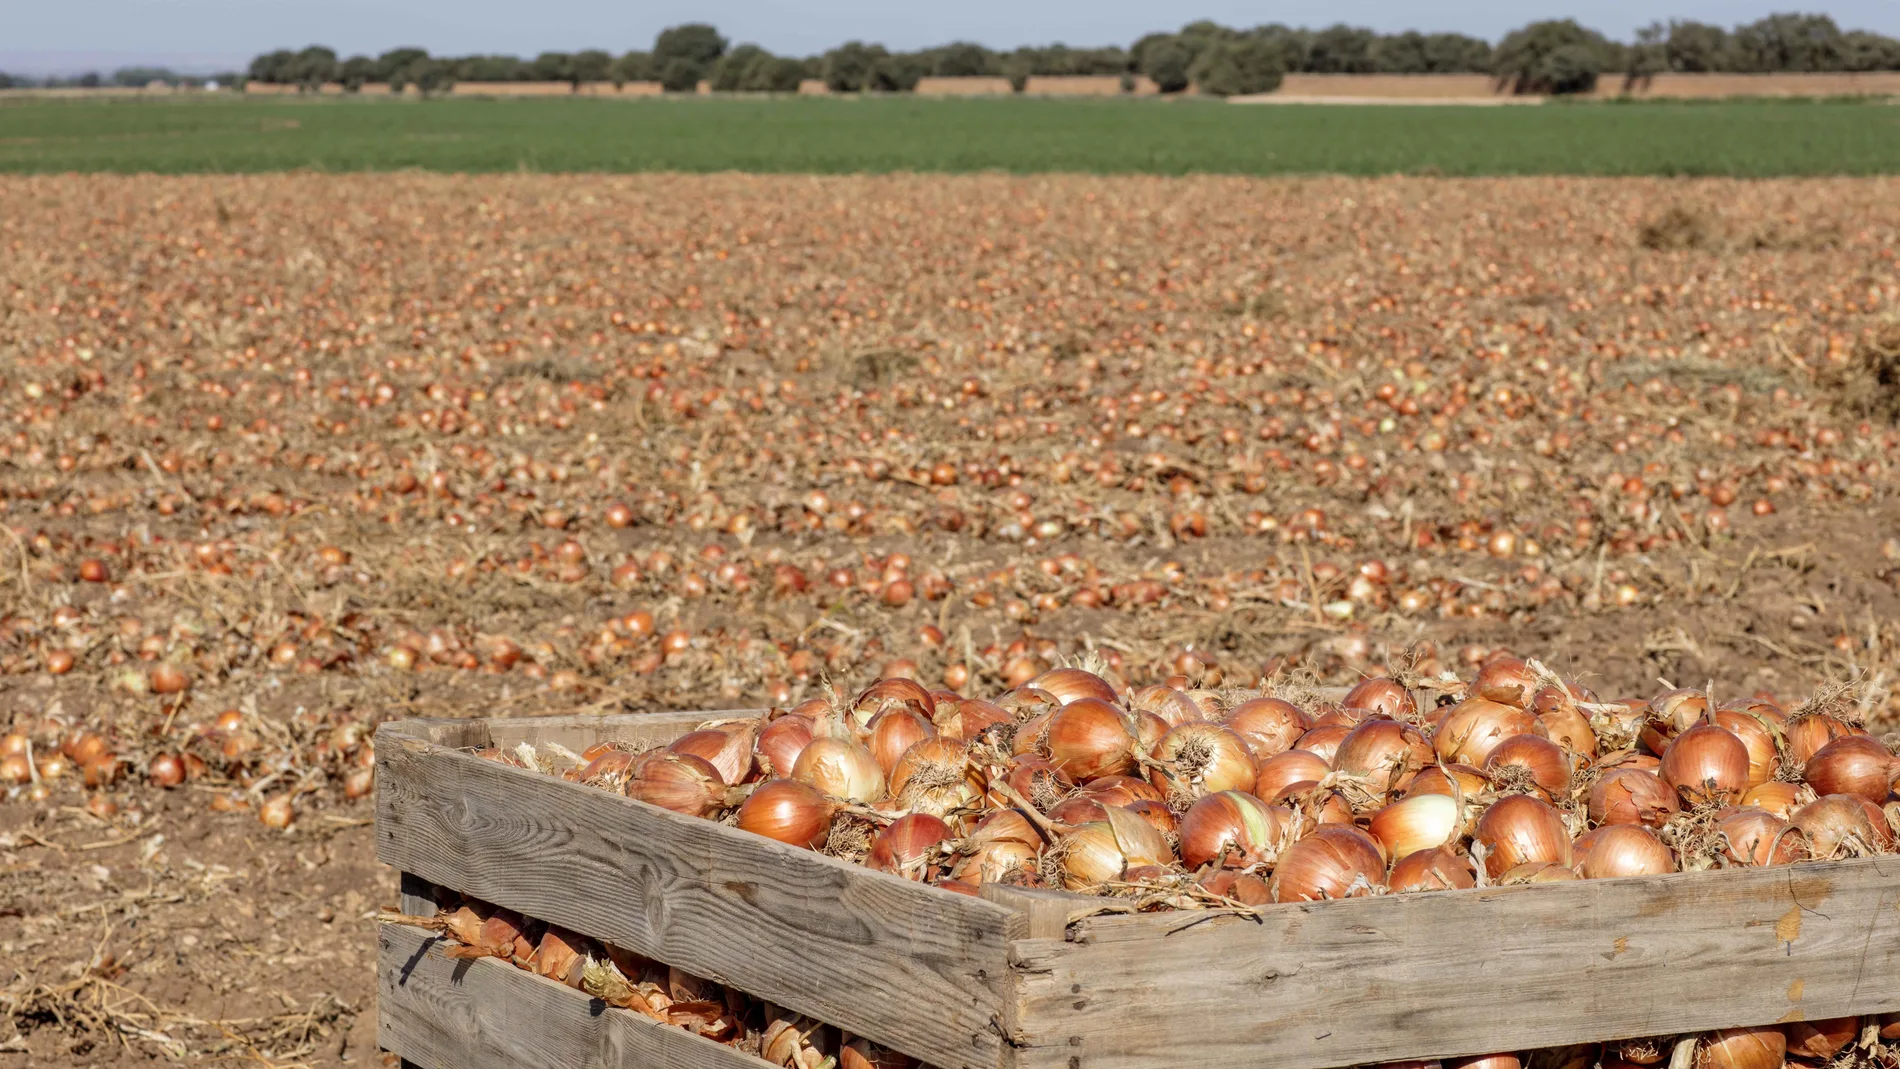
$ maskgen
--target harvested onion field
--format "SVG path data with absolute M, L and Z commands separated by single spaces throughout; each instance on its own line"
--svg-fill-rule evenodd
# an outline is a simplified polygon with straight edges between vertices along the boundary
M 1876 732 L 1892 729 L 1898 627 L 1900 183 L 1884 179 L 1776 180 L 425 176 L 222 178 L 32 177 L 0 186 L 0 725 L 31 746 L 0 765 L 0 1049 L 54 1067 L 188 1057 L 283 1065 L 376 1064 L 371 915 L 397 892 L 371 854 L 368 731 L 381 719 L 752 707 L 859 689 L 886 671 L 989 696 L 1085 654 L 1131 685 L 1182 674 L 1209 688 L 1273 679 L 1339 685 L 1379 671 L 1470 676 L 1499 650 L 1534 658 L 1607 698 L 1706 685 L 1718 702 L 1764 694 L 1789 707 L 1831 683 Z

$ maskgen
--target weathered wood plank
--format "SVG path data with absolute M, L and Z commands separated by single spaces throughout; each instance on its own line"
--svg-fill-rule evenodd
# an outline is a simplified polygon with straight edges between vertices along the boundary
M 445 945 L 426 931 L 402 925 L 379 924 L 379 1045 L 422 1069 L 682 1069 L 766 1069 L 764 1061 L 687 1032 L 602 1003 L 576 991 L 494 960 L 454 961 L 444 956 Z
M 1015 914 L 1004 907 L 917 884 L 611 794 L 454 752 L 384 730 L 377 739 L 377 837 L 379 858 L 401 871 L 578 931 L 792 1008 L 947 1069 L 993 1067 L 1003 1058 L 997 1022 L 1007 978 L 1007 932 Z
M 473 718 L 416 718 L 387 722 L 379 727 L 378 734 L 389 732 L 425 740 L 451 749 L 478 748 L 491 745 L 489 727 L 490 721 Z
M 1133 1069 L 1188 1060 L 1225 1066 L 1309 1069 L 1414 1058 L 1434 1058 L 1900 1009 L 1900 857 L 1846 862 L 1386 897 L 1270 907 L 1257 919 L 1168 914 L 1080 921 L 1072 943 L 1035 939 L 1014 944 L 1023 1000 L 1006 1018 L 1017 1024 L 1018 1065 L 1067 1069 Z
M 767 709 L 673 711 L 595 716 L 529 717 L 487 721 L 493 745 L 511 749 L 522 741 L 537 745 L 554 742 L 578 753 L 598 742 L 611 741 L 661 746 L 709 721 L 762 716 Z

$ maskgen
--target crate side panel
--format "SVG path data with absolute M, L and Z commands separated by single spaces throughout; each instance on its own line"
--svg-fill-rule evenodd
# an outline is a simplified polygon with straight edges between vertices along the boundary
M 564 926 L 800 1011 L 947 1069 L 989 1067 L 1001 1061 L 1000 1018 L 1011 910 L 980 900 L 957 896 L 599 791 L 412 741 L 378 747 L 377 847 L 381 861 L 423 879 Z
M 1083 921 L 1075 943 L 1026 939 L 1013 948 L 1023 994 L 1012 1015 L 1021 1065 L 1072 1069 L 1127 1069 L 1176 1062 L 1299 1069 L 1489 1053 L 1574 1043 L 1900 1010 L 1900 858 L 1271 906 L 1254 919 L 1181 913 Z
M 766 1069 L 764 1061 L 627 1011 L 612 1010 L 583 994 L 493 960 L 457 961 L 446 958 L 444 943 L 423 930 L 401 925 L 379 924 L 378 1044 L 410 1063 L 430 1069 L 645 1069 L 653 1065 L 677 1069 Z

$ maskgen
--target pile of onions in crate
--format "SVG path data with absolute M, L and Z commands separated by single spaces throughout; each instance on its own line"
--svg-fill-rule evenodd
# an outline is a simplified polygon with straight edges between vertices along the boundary
M 481 756 L 543 771 L 961 893 L 991 881 L 1136 899 L 1132 908 L 1246 908 L 1269 903 L 1778 864 L 1893 852 L 1900 823 L 1900 762 L 1837 695 L 1824 694 L 1788 713 L 1763 699 L 1714 704 L 1704 691 L 1672 690 L 1646 700 L 1601 701 L 1534 662 L 1498 657 L 1467 683 L 1439 679 L 1440 705 L 1420 710 L 1411 691 L 1387 678 L 1364 679 L 1335 704 L 1248 691 L 1147 686 L 1122 694 L 1101 676 L 1077 667 L 1056 668 L 990 702 L 885 678 L 848 701 L 835 695 L 762 717 L 710 723 L 663 748 L 639 753 L 604 743 L 583 754 L 485 751 Z

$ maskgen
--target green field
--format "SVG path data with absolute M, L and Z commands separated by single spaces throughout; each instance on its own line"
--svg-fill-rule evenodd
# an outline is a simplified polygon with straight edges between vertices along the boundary
M 1782 176 L 1900 172 L 1900 107 L 1853 101 L 1601 104 L 1500 107 L 1446 106 L 1242 106 L 1200 101 L 1000 99 L 452 99 L 435 101 L 250 99 L 234 98 L 177 102 L 14 99 L 0 105 L 0 172 L 246 172 L 306 169 L 337 171 L 418 168 L 454 171 L 652 171 L 857 172 L 982 170 L 1177 173 L 1378 173 Z

